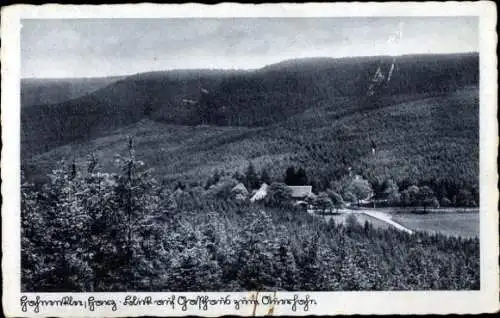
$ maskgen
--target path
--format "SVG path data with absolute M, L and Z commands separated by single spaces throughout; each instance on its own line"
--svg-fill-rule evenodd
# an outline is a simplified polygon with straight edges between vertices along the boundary
M 385 213 L 377 211 L 363 210 L 358 210 L 360 211 L 356 211 L 356 213 L 362 213 L 367 215 L 385 222 L 391 225 L 399 230 L 404 231 L 410 234 L 413 234 L 413 231 L 392 220 L 391 216 Z

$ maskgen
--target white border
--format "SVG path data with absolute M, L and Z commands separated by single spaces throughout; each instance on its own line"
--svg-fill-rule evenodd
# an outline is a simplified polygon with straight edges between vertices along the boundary
M 494 2 L 475 2 L 380 3 L 296 4 L 281 4 L 247 5 L 227 3 L 211 6 L 190 3 L 182 5 L 160 5 L 152 4 L 81 6 L 52 4 L 39 6 L 19 5 L 2 8 L 1 30 L 2 46 L 1 50 L 2 68 L 2 162 L 2 246 L 3 252 L 2 267 L 4 280 L 3 295 L 3 308 L 6 316 L 27 316 L 32 314 L 21 312 L 19 304 L 20 295 L 20 227 L 19 223 L 20 145 L 20 105 L 19 97 L 20 85 L 20 18 L 47 19 L 58 18 L 139 18 L 194 17 L 308 17 L 389 16 L 480 16 L 480 177 L 481 219 L 480 224 L 481 290 L 472 292 L 431 291 L 419 292 L 362 292 L 300 293 L 312 295 L 319 303 L 307 312 L 292 312 L 289 307 L 276 307 L 273 315 L 334 314 L 420 314 L 477 313 L 499 311 L 498 226 L 497 204 L 498 200 L 496 159 L 498 142 L 497 115 L 497 61 L 496 54 L 497 36 L 495 31 L 496 19 L 496 7 Z M 62 316 L 77 316 L 188 315 L 216 316 L 225 314 L 252 315 L 252 308 L 235 312 L 228 306 L 206 311 L 169 311 L 160 307 L 144 309 L 137 307 L 127 310 L 86 312 L 60 310 L 56 306 L 52 312 L 45 311 L 43 315 Z M 97 295 L 121 299 L 128 293 L 96 294 Z M 266 315 L 268 307 L 258 306 L 256 315 Z M 73 294 L 74 297 L 86 298 L 89 294 Z M 243 293 L 229 293 L 235 297 L 249 294 Z M 227 295 L 228 293 L 207 293 L 207 295 Z M 170 293 L 161 293 L 166 297 Z M 156 298 L 160 293 L 153 293 Z M 292 293 L 278 293 L 283 295 Z

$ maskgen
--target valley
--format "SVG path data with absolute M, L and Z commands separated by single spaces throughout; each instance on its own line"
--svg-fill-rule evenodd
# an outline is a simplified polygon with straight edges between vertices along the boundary
M 457 54 L 400 56 L 392 77 L 374 90 L 370 86 L 371 77 L 379 67 L 389 68 L 393 58 L 383 57 L 295 59 L 271 65 L 255 70 L 179 70 L 144 73 L 90 83 L 69 80 L 72 93 L 66 94 L 60 83 L 41 82 L 24 91 L 24 99 L 43 103 L 21 105 L 22 232 L 23 291 L 192 291 L 305 290 L 309 291 L 364 290 L 479 290 L 479 74 L 477 53 Z M 346 214 L 309 215 L 308 207 L 323 211 L 343 210 Z M 258 201 L 249 199 L 264 186 L 266 190 Z M 472 214 L 455 213 L 464 209 L 477 209 Z

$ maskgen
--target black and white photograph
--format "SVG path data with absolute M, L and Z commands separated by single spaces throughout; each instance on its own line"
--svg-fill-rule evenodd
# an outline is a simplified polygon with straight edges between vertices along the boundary
M 483 108 L 480 15 L 390 15 L 378 16 L 287 16 L 113 17 L 57 18 L 23 17 L 19 18 L 18 124 L 18 188 L 9 195 L 19 196 L 18 282 L 21 294 L 96 293 L 333 292 L 478 291 L 497 286 L 498 276 L 484 287 L 482 227 L 491 213 L 498 217 L 495 203 L 485 210 L 482 174 L 481 116 L 488 116 Z M 498 245 L 498 235 L 488 238 Z M 2 154 L 2 177 L 6 168 Z M 4 141 L 11 132 L 3 130 Z M 2 118 L 7 107 L 2 101 Z

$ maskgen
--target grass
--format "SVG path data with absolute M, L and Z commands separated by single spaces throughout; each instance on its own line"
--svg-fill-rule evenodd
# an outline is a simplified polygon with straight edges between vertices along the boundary
M 450 236 L 473 237 L 479 237 L 480 230 L 479 225 L 480 217 L 480 213 L 455 213 L 449 212 L 447 213 L 413 214 L 406 213 L 396 214 L 391 217 L 394 221 L 410 229 L 417 231 L 423 231 L 433 233 L 438 233 Z

